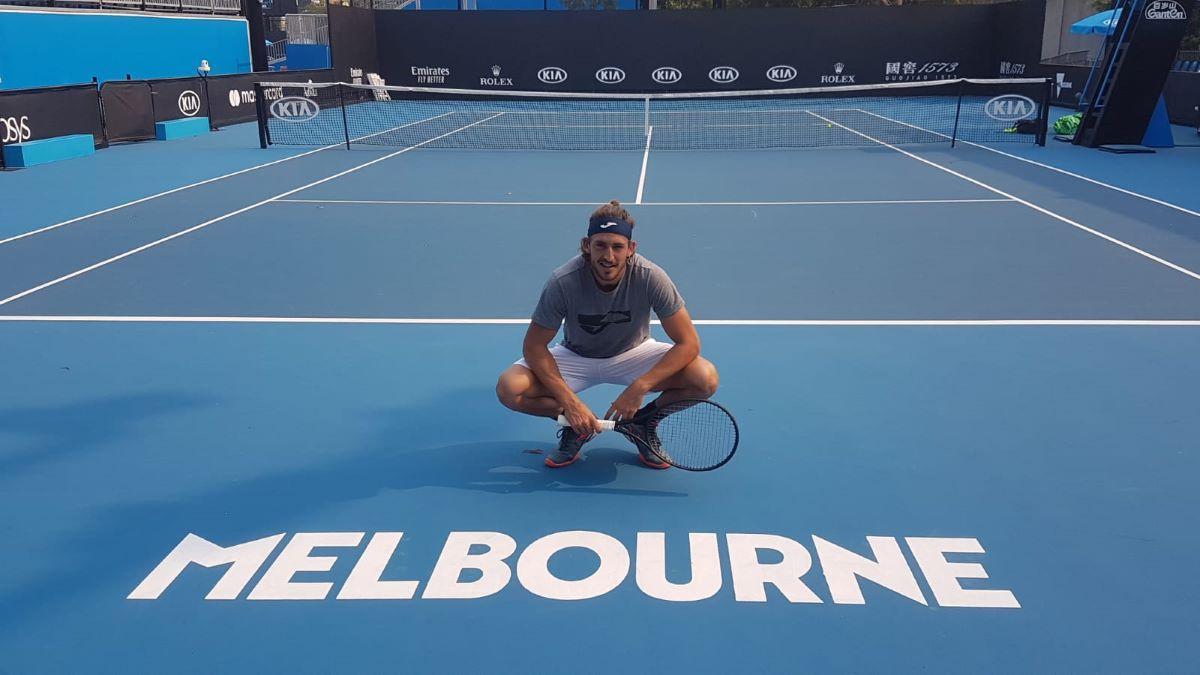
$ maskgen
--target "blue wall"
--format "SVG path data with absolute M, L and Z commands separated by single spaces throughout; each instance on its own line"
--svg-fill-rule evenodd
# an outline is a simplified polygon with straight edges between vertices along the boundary
M 0 90 L 88 82 L 95 76 L 100 80 L 124 79 L 127 73 L 135 79 L 194 76 L 201 59 L 208 59 L 214 75 L 251 72 L 247 24 L 243 18 L 189 17 L 185 18 L 87 11 L 75 13 L 0 10 Z
M 288 43 L 286 47 L 286 65 L 289 70 L 322 69 L 331 67 L 330 45 L 322 45 L 294 44 Z

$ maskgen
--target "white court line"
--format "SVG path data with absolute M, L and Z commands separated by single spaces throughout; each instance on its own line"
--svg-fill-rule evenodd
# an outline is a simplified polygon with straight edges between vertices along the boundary
M 219 323 L 242 324 L 370 324 L 393 325 L 528 325 L 529 318 L 467 318 L 313 317 L 189 316 L 0 315 L 0 322 L 57 322 L 134 323 Z M 874 326 L 917 327 L 1001 327 L 1005 326 L 1078 327 L 1096 326 L 1200 327 L 1200 320 L 1085 319 L 1029 319 L 933 320 L 911 319 L 887 320 L 809 320 L 695 319 L 693 323 L 703 326 L 745 326 L 806 327 L 829 326 L 866 327 Z
M 814 112 L 809 113 L 825 121 L 928 165 L 955 176 L 995 193 L 1009 198 L 1039 212 L 1124 248 L 1153 261 L 1200 281 L 1200 274 L 1164 259 L 1116 238 L 1086 226 L 1047 209 L 1003 191 L 988 184 L 892 145 L 822 116 Z
M 15 241 L 77 222 L 185 190 L 241 174 L 302 157 L 325 150 L 337 147 L 343 147 L 345 143 L 337 143 L 269 162 L 175 188 L 87 214 L 4 239 L 0 239 L 0 245 Z
M 324 183 L 399 155 L 504 114 L 499 113 L 422 142 L 402 149 L 327 177 L 231 212 L 125 252 L 58 278 L 0 300 L 0 306 L 4 305 L 31 294 L 114 262 L 234 216 L 251 210 L 277 199 Z
M 330 149 L 344 146 L 344 143 L 336 143 L 270 162 L 261 164 L 175 188 L 91 213 L 0 240 L 1 245 L 97 216 L 178 192 L 281 163 Z M 453 113 L 445 113 L 421 121 L 399 126 L 384 132 L 356 138 L 351 141 L 355 142 L 406 127 L 440 118 Z
M 646 144 L 641 167 L 641 171 L 638 185 L 635 203 L 642 204 L 646 174 L 647 170 L 648 160 L 653 132 L 653 126 L 650 126 L 647 133 Z
M 956 142 L 969 145 L 1066 175 L 1125 194 L 1148 201 L 1195 216 L 1200 218 L 1200 212 L 1107 183 L 1057 167 L 1013 154 L 982 144 L 957 138 Z M 859 109 L 858 111 L 891 122 L 950 139 L 951 136 L 917 126 L 864 110 Z
M 890 205 L 935 204 L 997 203 L 1017 201 L 1010 198 L 967 198 L 963 199 L 870 200 L 823 200 L 801 201 L 727 201 L 705 202 L 637 202 L 643 206 L 797 206 L 820 205 L 861 205 L 884 204 Z M 437 205 L 492 206 L 496 205 L 519 206 L 587 206 L 604 203 L 603 200 L 592 202 L 538 202 L 516 201 L 438 201 L 416 200 L 349 200 L 327 199 L 275 199 L 276 203 L 341 204 L 379 205 Z

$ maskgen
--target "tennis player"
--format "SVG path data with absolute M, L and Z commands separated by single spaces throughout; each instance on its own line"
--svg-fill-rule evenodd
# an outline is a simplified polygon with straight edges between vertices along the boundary
M 718 373 L 713 364 L 700 356 L 700 340 L 682 298 L 665 271 L 637 253 L 637 242 L 633 238 L 634 218 L 615 200 L 599 208 L 590 216 L 587 236 L 580 241 L 581 254 L 555 270 L 544 287 L 523 341 L 523 357 L 502 373 L 497 384 L 497 396 L 506 407 L 525 414 L 555 418 L 564 414 L 571 426 L 561 428 L 558 449 L 545 458 L 547 467 L 565 467 L 576 460 L 583 445 L 601 430 L 597 418 L 576 394 L 597 384 L 618 384 L 626 387 L 608 408 L 604 419 L 636 421 L 650 416 L 657 407 L 682 399 L 708 399 L 718 387 Z M 649 335 L 650 311 L 654 311 L 673 344 L 658 342 Z M 670 467 L 639 442 L 638 451 L 643 465 L 660 470 Z M 552 347 L 548 346 L 565 322 L 564 341 Z M 662 392 L 656 399 L 643 406 L 644 399 L 649 392 Z

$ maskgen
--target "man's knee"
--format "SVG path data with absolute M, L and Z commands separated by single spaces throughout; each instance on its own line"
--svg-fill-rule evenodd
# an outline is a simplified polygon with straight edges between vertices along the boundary
M 719 386 L 719 374 L 714 364 L 704 359 L 700 359 L 700 378 L 699 387 L 702 391 L 705 398 L 713 396 L 716 392 Z
M 498 400 L 506 407 L 513 410 L 518 410 L 519 401 L 522 395 L 528 387 L 527 383 L 522 382 L 520 377 L 515 375 L 510 371 L 506 371 L 499 377 L 496 387 L 496 392 Z

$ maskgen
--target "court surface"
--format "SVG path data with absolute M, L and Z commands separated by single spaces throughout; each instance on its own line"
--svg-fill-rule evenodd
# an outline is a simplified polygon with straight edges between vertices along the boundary
M 1124 158 L 1068 147 L 922 146 L 739 152 L 500 152 L 385 149 L 256 149 L 253 126 L 237 126 L 203 139 L 112 148 L 89 159 L 0 176 L 6 215 L 0 225 L 0 503 L 4 572 L 0 579 L 0 672 L 427 671 L 464 672 L 1196 672 L 1200 662 L 1191 646 L 1200 588 L 1189 568 L 1200 553 L 1196 393 L 1200 370 L 1200 196 L 1181 187 L 1200 163 L 1194 149 Z M 624 439 L 602 436 L 568 469 L 544 468 L 555 426 L 505 410 L 494 398 L 495 376 L 518 356 L 526 319 L 549 272 L 573 254 L 592 207 L 616 197 L 636 216 L 639 251 L 669 271 L 698 323 L 705 354 L 722 372 L 718 399 L 738 416 L 743 442 L 732 463 L 710 474 L 645 470 Z M 583 395 L 600 412 L 620 390 L 606 386 Z

